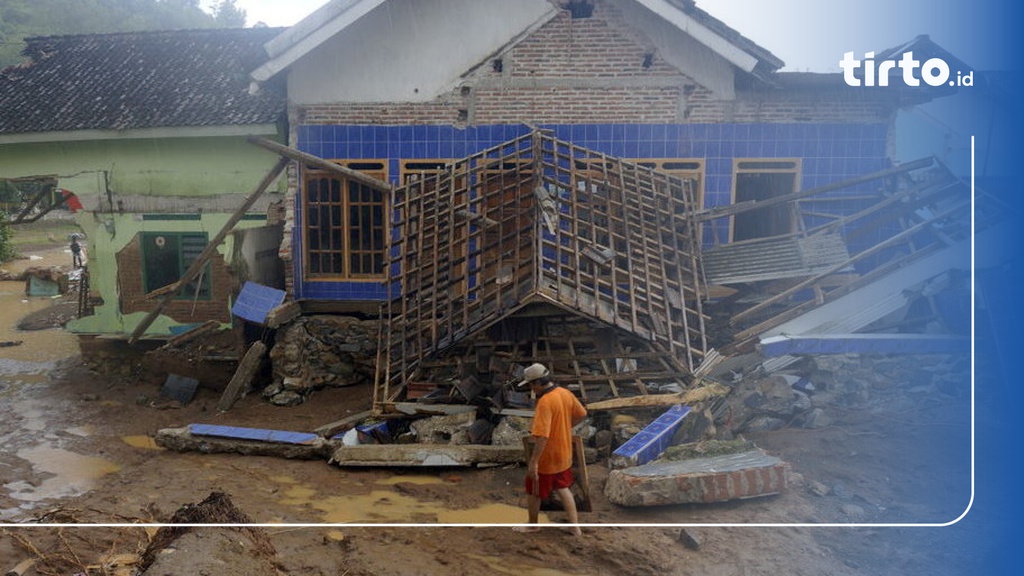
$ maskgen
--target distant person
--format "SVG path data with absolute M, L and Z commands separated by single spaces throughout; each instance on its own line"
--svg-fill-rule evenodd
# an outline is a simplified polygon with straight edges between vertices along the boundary
M 553 492 L 559 496 L 574 535 L 581 535 L 575 501 L 570 488 L 574 481 L 572 469 L 572 429 L 586 417 L 587 411 L 573 393 L 555 384 L 550 377 L 550 371 L 543 364 L 533 364 L 524 370 L 524 380 L 517 384 L 516 388 L 522 390 L 528 385 L 536 400 L 535 411 L 531 428 L 531 435 L 534 442 L 527 466 L 525 481 L 528 503 L 528 518 L 530 524 L 538 524 L 540 505 Z M 536 532 L 540 527 L 515 527 L 518 532 Z
M 80 268 L 83 266 L 82 253 L 82 247 L 78 240 L 78 235 L 72 235 L 72 240 L 70 245 L 70 249 L 72 254 L 73 264 L 74 268 Z

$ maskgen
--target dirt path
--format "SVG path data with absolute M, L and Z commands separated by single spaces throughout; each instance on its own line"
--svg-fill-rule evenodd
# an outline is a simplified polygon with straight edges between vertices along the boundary
M 590 467 L 595 509 L 580 518 L 591 526 L 577 539 L 552 526 L 536 534 L 517 534 L 508 527 L 431 527 L 436 523 L 505 524 L 523 521 L 522 468 L 394 470 L 338 468 L 323 462 L 231 455 L 181 454 L 155 448 L 149 439 L 156 430 L 195 422 L 305 431 L 369 408 L 369 387 L 319 390 L 308 403 L 289 408 L 275 407 L 250 394 L 227 413 L 217 413 L 218 391 L 201 388 L 192 403 L 176 409 L 156 400 L 161 381 L 103 379 L 89 372 L 65 346 L 68 336 L 58 329 L 13 335 L 23 338 L 17 360 L 0 351 L 0 523 L 0 570 L 34 556 L 37 574 L 70 575 L 117 553 L 139 554 L 152 536 L 152 530 L 120 527 L 40 528 L 24 523 L 128 523 L 165 521 L 179 508 L 220 491 L 257 523 L 287 524 L 264 528 L 276 551 L 273 570 L 292 575 L 506 574 L 541 576 L 584 574 L 834 575 L 873 574 L 964 574 L 978 550 L 965 551 L 956 529 L 701 526 L 691 530 L 702 544 L 693 550 L 679 540 L 680 527 L 651 524 L 814 523 L 937 521 L 952 519 L 963 506 L 963 478 L 934 471 L 962 469 L 961 404 L 952 396 L 899 394 L 908 401 L 850 411 L 830 429 L 786 430 L 750 436 L 758 445 L 790 462 L 796 475 L 790 491 L 778 496 L 718 505 L 628 509 L 606 502 L 601 489 L 608 472 L 602 462 Z M 255 568 L 229 559 L 249 556 L 244 539 L 228 528 L 203 528 L 180 546 L 172 574 L 256 575 Z M 421 526 L 356 527 L 352 524 L 417 524 Z M 551 510 L 544 519 L 557 523 L 562 514 Z

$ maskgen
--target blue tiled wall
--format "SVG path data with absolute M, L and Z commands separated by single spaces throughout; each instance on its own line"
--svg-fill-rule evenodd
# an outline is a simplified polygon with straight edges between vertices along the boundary
M 554 131 L 556 137 L 596 151 L 624 158 L 702 158 L 705 168 L 704 201 L 706 208 L 730 204 L 734 158 L 800 158 L 800 189 L 808 189 L 887 168 L 886 143 L 889 127 L 885 124 L 721 124 L 653 125 L 649 124 L 551 125 L 540 126 Z M 389 179 L 397 184 L 400 160 L 462 158 L 529 132 L 524 125 L 500 125 L 457 128 L 450 126 L 304 125 L 298 127 L 298 149 L 326 159 L 386 159 Z M 356 300 L 381 300 L 387 297 L 384 286 L 374 283 L 300 282 L 296 283 L 296 298 Z M 728 224 L 725 220 L 705 226 L 704 243 L 727 242 Z M 877 182 L 842 190 L 841 195 L 874 189 Z M 300 259 L 296 259 L 296 279 L 302 279 Z M 301 239 L 297 221 L 295 246 L 299 248 Z M 860 207 L 852 202 L 846 209 L 851 212 Z M 833 202 L 828 208 L 835 209 L 838 204 Z

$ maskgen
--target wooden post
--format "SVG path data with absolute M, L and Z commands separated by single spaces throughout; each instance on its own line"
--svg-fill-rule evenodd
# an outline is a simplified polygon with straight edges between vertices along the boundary
M 288 158 L 280 158 L 278 162 L 237 210 L 233 214 L 218 233 L 207 245 L 203 251 L 181 277 L 172 290 L 162 296 L 158 303 L 136 327 L 128 341 L 129 344 L 134 344 L 159 315 L 172 298 L 178 293 L 183 286 L 199 275 L 214 252 L 234 227 L 245 215 L 259 197 L 284 170 L 289 162 Z
M 573 460 L 576 471 L 576 483 L 579 487 L 581 492 L 582 500 L 578 508 L 578 512 L 592 512 L 592 501 L 590 492 L 589 477 L 586 462 L 582 437 L 574 435 L 572 438 Z
M 250 346 L 224 391 L 218 403 L 218 410 L 222 412 L 229 410 L 248 388 L 260 366 L 263 357 L 267 351 L 267 346 L 261 341 L 256 341 Z

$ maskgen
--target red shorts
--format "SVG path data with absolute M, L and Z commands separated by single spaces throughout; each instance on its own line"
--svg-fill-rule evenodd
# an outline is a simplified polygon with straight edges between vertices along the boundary
M 558 473 L 552 474 L 547 474 L 539 473 L 538 478 L 539 496 L 542 501 L 548 499 L 552 491 L 570 487 L 574 481 L 574 476 L 571 468 Z M 532 483 L 532 477 L 528 474 L 525 479 L 525 487 L 527 494 L 534 494 Z

